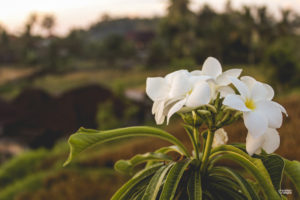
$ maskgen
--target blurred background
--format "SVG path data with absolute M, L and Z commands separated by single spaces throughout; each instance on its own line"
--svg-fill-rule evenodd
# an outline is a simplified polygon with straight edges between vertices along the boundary
M 146 0 L 81 0 L 43 1 L 33 0 L 21 1 L 11 0 L 1 2 L 0 17 L 0 200 L 16 200 L 93 200 L 97 199 L 106 200 L 129 178 L 114 171 L 112 166 L 116 160 L 129 158 L 135 154 L 150 151 L 167 144 L 159 140 L 150 138 L 130 139 L 105 144 L 90 149 L 65 168 L 61 167 L 68 154 L 67 138 L 80 127 L 95 128 L 102 130 L 134 125 L 155 125 L 151 111 L 151 102 L 145 95 L 145 79 L 150 76 L 163 76 L 172 71 L 183 68 L 190 70 L 200 69 L 206 57 L 213 56 L 219 59 L 225 69 L 234 67 L 243 69 L 243 75 L 250 75 L 273 86 L 276 91 L 275 100 L 284 105 L 290 117 L 284 119 L 283 126 L 279 131 L 281 135 L 281 145 L 277 153 L 289 159 L 300 160 L 300 138 L 298 134 L 300 126 L 300 6 L 299 0 L 262 0 L 258 1 L 240 0 Z M 237 125 L 225 128 L 229 134 L 230 142 L 245 142 L 246 131 L 243 124 L 239 121 Z M 165 128 L 190 146 L 177 118 L 174 123 Z M 297 199 L 295 189 L 289 199 Z M 289 189 L 293 187 L 286 183 L 285 187 Z

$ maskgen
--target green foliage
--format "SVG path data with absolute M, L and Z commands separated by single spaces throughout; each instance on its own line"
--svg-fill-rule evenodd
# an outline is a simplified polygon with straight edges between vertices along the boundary
M 34 173 L 40 165 L 42 159 L 43 160 L 48 154 L 48 152 L 44 149 L 39 149 L 41 150 L 34 151 L 30 151 L 20 155 L 5 163 L 0 167 L 0 186 L 1 188 L 16 181 L 17 180 L 24 177 L 29 174 Z
M 269 46 L 266 52 L 265 61 L 267 65 L 273 67 L 272 78 L 273 82 L 277 82 L 282 85 L 286 87 L 288 85 L 294 85 L 299 84 L 299 74 L 300 70 L 299 59 L 300 54 L 299 53 L 299 45 L 296 44 L 300 41 L 299 37 L 287 37 L 283 38 L 280 38 L 273 43 L 273 44 Z
M 280 156 L 273 154 L 266 154 L 263 150 L 261 154 L 256 154 L 252 156 L 248 155 L 244 144 L 222 145 L 212 149 L 212 143 L 214 136 L 216 130 L 224 126 L 232 123 L 239 119 L 240 113 L 226 107 L 222 106 L 222 100 L 219 96 L 211 104 L 200 107 L 190 113 L 180 114 L 185 124 L 183 125 L 191 141 L 194 151 L 191 156 L 184 146 L 179 140 L 168 133 L 160 129 L 143 126 L 116 129 L 108 131 L 100 131 L 81 128 L 69 138 L 70 152 L 69 157 L 65 165 L 72 161 L 74 157 L 91 146 L 118 139 L 135 136 L 152 136 L 160 138 L 174 144 L 173 146 L 163 147 L 152 153 L 139 154 L 128 160 L 119 160 L 115 165 L 115 169 L 123 173 L 132 173 L 135 166 L 146 162 L 145 167 L 138 172 L 124 185 L 116 192 L 112 199 L 136 199 L 153 200 L 158 199 L 162 200 L 183 199 L 195 200 L 204 199 L 245 199 L 249 200 L 262 199 L 267 199 L 278 200 L 286 197 L 280 194 L 283 171 L 285 171 L 295 184 L 297 188 L 299 187 L 297 169 L 298 162 L 285 161 Z M 225 167 L 219 165 L 219 161 L 224 159 L 232 161 L 242 167 L 246 173 L 242 175 L 235 170 Z M 203 152 L 199 152 L 200 140 L 199 127 L 204 124 L 207 128 L 201 135 L 204 141 L 203 148 Z M 169 156 L 169 152 L 177 152 L 181 157 Z
M 35 173 L 34 175 L 28 176 L 25 178 L 17 181 L 4 188 L 1 187 L 0 195 L 0 199 L 11 200 L 18 195 L 22 194 L 22 192 L 28 192 L 36 190 L 41 186 L 43 179 L 46 175 L 46 173 L 42 173 L 44 172 L 40 173 Z
M 107 101 L 98 105 L 98 111 L 96 116 L 96 120 L 98 123 L 98 127 L 103 130 L 104 130 L 116 127 L 121 124 L 120 123 L 118 118 L 115 114 L 114 110 L 114 102 L 110 101 Z
M 169 161 L 173 159 L 169 156 L 165 154 L 161 153 L 146 153 L 144 154 L 140 154 L 136 155 L 132 158 L 129 160 L 120 160 L 114 164 L 116 165 L 114 166 L 116 170 L 122 173 L 131 173 L 134 167 L 142 163 L 155 160 L 156 161 Z
M 151 136 L 160 138 L 165 140 L 178 146 L 185 154 L 185 155 L 189 155 L 183 144 L 176 138 L 170 134 L 160 129 L 156 128 L 149 127 L 143 126 L 138 127 L 122 128 L 106 131 L 100 131 L 89 129 L 80 128 L 77 133 L 72 135 L 69 139 L 69 143 L 71 151 L 67 160 L 64 165 L 70 163 L 74 156 L 78 155 L 81 152 L 93 145 L 103 143 L 109 141 L 128 137 L 137 136 Z
M 285 164 L 284 172 L 294 184 L 298 192 L 299 195 L 300 193 L 300 162 L 295 160 L 294 161 L 290 161 L 285 159 L 284 158 Z

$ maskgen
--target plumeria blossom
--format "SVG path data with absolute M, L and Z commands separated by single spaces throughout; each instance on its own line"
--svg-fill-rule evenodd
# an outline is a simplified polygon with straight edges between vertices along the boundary
M 167 123 L 170 117 L 175 113 L 181 110 L 185 106 L 185 111 L 190 110 L 205 104 L 209 103 L 211 97 L 209 84 L 205 81 L 210 78 L 207 76 L 198 75 L 193 77 L 187 70 L 179 70 L 162 77 L 155 77 L 147 78 L 146 85 L 146 92 L 150 99 L 154 101 L 152 109 L 152 114 L 155 114 L 155 119 L 157 124 L 162 124 L 167 116 Z
M 227 132 L 222 128 L 219 129 L 215 131 L 217 132 L 215 132 L 213 141 L 212 146 L 214 148 L 219 146 L 222 145 L 226 144 L 228 141 L 228 139 Z
M 209 82 L 211 89 L 212 96 L 214 99 L 219 91 L 222 98 L 229 94 L 234 94 L 234 92 L 231 87 L 228 86 L 231 82 L 229 78 L 227 77 L 235 77 L 235 78 L 239 77 L 242 71 L 241 69 L 231 69 L 226 71 L 222 73 L 222 67 L 220 63 L 216 58 L 212 57 L 208 57 L 205 61 L 202 67 L 202 70 L 196 70 L 191 72 L 192 75 L 199 76 L 199 75 L 206 76 L 210 77 Z
M 276 129 L 274 129 L 268 128 L 264 134 L 256 138 L 255 138 L 250 134 L 248 133 L 246 140 L 246 149 L 249 155 L 253 155 L 255 153 L 260 153 L 261 149 L 264 149 L 268 154 L 272 153 L 279 147 L 280 143 L 280 139 L 279 134 Z
M 281 127 L 282 123 L 282 112 L 287 115 L 286 110 L 279 104 L 273 101 L 274 92 L 271 86 L 257 81 L 253 78 L 248 76 L 243 76 L 240 81 L 234 77 L 230 77 L 230 79 L 241 95 L 234 94 L 230 94 L 225 97 L 223 104 L 235 109 L 243 112 L 243 116 L 245 125 L 249 133 L 253 138 L 257 138 L 261 136 L 267 132 L 268 128 L 272 128 L 275 129 Z

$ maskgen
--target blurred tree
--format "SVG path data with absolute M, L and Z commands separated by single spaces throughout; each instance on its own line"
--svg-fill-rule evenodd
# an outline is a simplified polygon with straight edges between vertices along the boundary
M 50 14 L 47 15 L 46 14 L 42 20 L 41 26 L 47 31 L 48 37 L 52 36 L 53 32 L 53 29 L 55 25 L 56 21 L 54 16 Z
M 192 51 L 193 45 L 195 41 L 195 31 L 194 31 L 196 20 L 194 13 L 191 12 L 188 7 L 189 3 L 189 0 L 170 0 L 168 10 L 167 16 L 162 19 L 159 28 L 160 36 L 164 39 L 167 51 L 171 59 L 175 58 L 178 59 L 186 57 L 190 57 L 192 55 Z
M 36 26 L 37 22 L 38 16 L 36 13 L 32 13 L 28 18 L 25 24 L 25 29 L 18 41 L 15 51 L 19 54 L 19 60 L 22 64 L 26 64 L 33 65 L 37 63 L 38 59 L 38 54 L 37 43 L 38 37 L 33 36 L 33 28 Z
M 278 39 L 271 45 L 268 48 L 265 55 L 265 61 L 267 65 L 271 67 L 272 71 L 272 79 L 275 85 L 276 84 L 278 89 L 285 89 L 291 86 L 296 86 L 300 84 L 300 65 L 299 61 L 300 53 L 300 48 L 298 44 L 300 43 L 300 39 L 299 35 L 294 37 L 283 37 Z
M 11 42 L 10 36 L 4 28 L 0 26 L 0 64 L 3 63 L 10 63 L 14 61 L 14 55 Z
M 124 36 L 119 35 L 115 34 L 110 34 L 112 35 L 107 36 L 104 40 L 98 43 L 96 56 L 100 59 L 105 60 L 108 65 L 109 66 L 113 66 L 120 60 L 125 59 L 127 60 L 131 58 L 135 55 L 135 49 L 134 44 L 130 41 L 126 40 Z

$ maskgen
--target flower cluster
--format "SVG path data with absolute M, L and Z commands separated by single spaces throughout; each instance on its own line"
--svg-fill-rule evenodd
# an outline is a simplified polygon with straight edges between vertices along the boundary
M 222 72 L 222 67 L 218 60 L 212 57 L 208 57 L 205 61 L 201 70 L 197 70 L 190 72 L 186 70 L 179 70 L 171 73 L 163 77 L 155 77 L 147 78 L 146 89 L 146 93 L 153 102 L 152 112 L 155 116 L 156 124 L 163 124 L 166 118 L 168 123 L 171 116 L 177 113 L 187 113 L 197 109 L 202 106 L 210 104 L 218 98 L 222 98 L 223 106 L 242 112 L 245 125 L 248 130 L 248 134 L 246 140 L 246 149 L 250 155 L 260 151 L 262 147 L 268 153 L 272 153 L 278 148 L 280 140 L 279 135 L 276 129 L 280 127 L 282 123 L 282 112 L 287 115 L 286 110 L 279 104 L 273 101 L 274 92 L 271 86 L 260 82 L 249 76 L 244 76 L 239 79 L 242 69 L 232 69 Z

